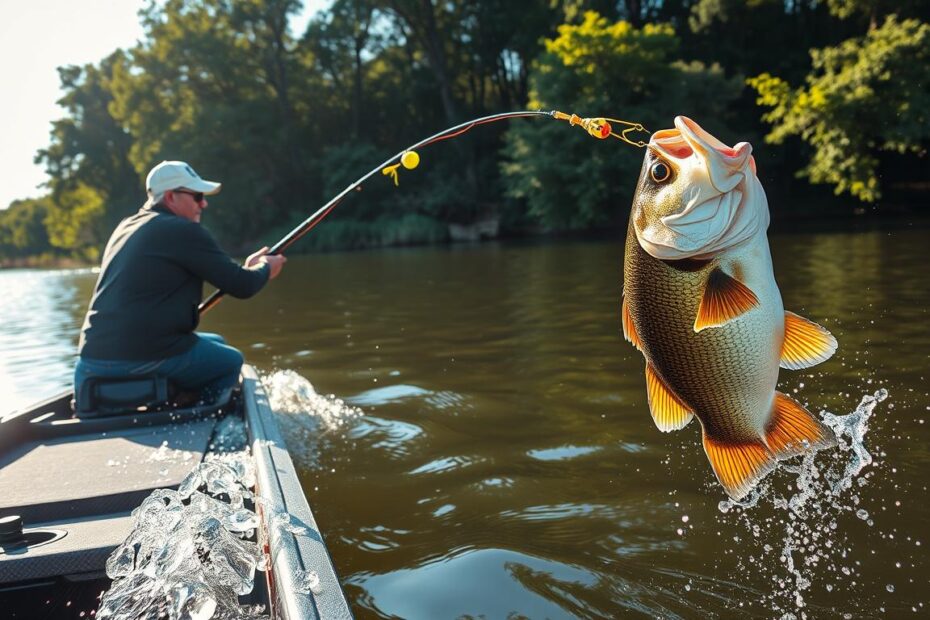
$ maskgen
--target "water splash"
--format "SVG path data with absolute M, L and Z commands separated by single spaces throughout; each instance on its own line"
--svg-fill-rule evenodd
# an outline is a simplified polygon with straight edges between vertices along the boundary
M 155 490 L 132 514 L 133 528 L 127 539 L 107 558 L 106 573 L 114 581 L 109 590 L 103 594 L 96 617 L 101 620 L 137 620 L 141 618 L 257 620 L 268 617 L 261 606 L 239 606 L 238 596 L 250 593 L 253 589 L 256 570 L 267 570 L 267 559 L 252 539 L 259 518 L 243 505 L 243 500 L 253 497 L 249 490 L 255 483 L 254 468 L 247 453 L 208 455 L 208 460 L 196 467 L 176 491 L 168 489 Z
M 841 416 L 826 412 L 823 421 L 835 431 L 838 449 L 805 455 L 799 464 L 782 463 L 780 469 L 795 477 L 792 492 L 780 495 L 770 477 L 740 501 L 722 500 L 718 507 L 723 519 L 735 517 L 754 540 L 761 541 L 781 540 L 779 549 L 765 542 L 759 555 L 749 554 L 740 560 L 740 570 L 761 572 L 774 583 L 774 590 L 763 600 L 784 620 L 794 620 L 817 616 L 814 612 L 808 613 L 805 596 L 817 578 L 833 575 L 842 583 L 857 572 L 839 522 L 843 515 L 851 514 L 873 526 L 868 511 L 860 506 L 859 489 L 866 485 L 874 470 L 866 468 L 874 462 L 865 442 L 869 421 L 877 405 L 888 397 L 887 391 L 883 389 L 864 397 L 854 412 Z M 824 587 L 831 592 L 834 585 L 827 583 Z M 742 542 L 739 536 L 734 536 L 737 545 Z
M 297 570 L 296 577 L 297 588 L 299 592 L 321 594 L 322 590 L 320 579 L 318 573 L 315 571 L 309 571 Z
M 281 370 L 262 376 L 261 381 L 268 396 L 271 408 L 278 414 L 302 414 L 310 417 L 321 425 L 324 430 L 335 430 L 361 416 L 362 412 L 359 408 L 348 405 L 333 395 L 324 396 L 317 393 L 309 381 L 293 370 Z
M 287 444 L 291 456 L 301 469 L 322 469 L 321 454 L 327 453 L 323 442 L 334 441 L 338 438 L 338 432 L 346 429 L 363 415 L 362 410 L 350 405 L 332 395 L 325 396 L 318 394 L 308 380 L 292 370 L 282 370 L 261 376 L 261 381 Z

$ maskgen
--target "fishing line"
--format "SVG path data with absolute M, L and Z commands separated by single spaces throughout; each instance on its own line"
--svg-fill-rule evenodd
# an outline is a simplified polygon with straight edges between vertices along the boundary
M 544 116 L 567 122 L 572 126 L 579 126 L 594 138 L 601 139 L 614 138 L 636 147 L 646 147 L 646 142 L 628 137 L 629 133 L 638 131 L 648 133 L 642 124 L 606 117 L 586 118 L 557 111 L 528 110 L 500 113 L 471 120 L 444 130 L 410 146 L 391 157 L 348 186 L 341 192 L 302 222 L 269 249 L 268 255 L 281 254 L 294 243 L 306 234 L 321 221 L 351 192 L 361 188 L 362 184 L 379 171 L 385 176 L 390 177 L 396 186 L 399 185 L 399 171 L 401 167 L 411 170 L 419 166 L 419 155 L 415 150 L 438 142 L 460 136 L 479 125 L 516 118 Z M 202 315 L 217 305 L 224 295 L 223 291 L 217 290 L 199 305 L 198 312 Z M 618 133 L 614 132 L 612 123 L 624 126 L 623 130 Z

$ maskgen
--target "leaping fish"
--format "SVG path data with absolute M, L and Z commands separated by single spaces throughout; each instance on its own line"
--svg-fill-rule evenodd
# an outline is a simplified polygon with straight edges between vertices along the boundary
M 769 221 L 768 203 L 757 173 L 751 145 L 743 141 L 729 148 L 690 119 L 679 115 L 671 128 L 651 135 L 633 203 L 625 251 L 622 321 L 624 337 L 645 355 L 647 395 L 653 421 L 662 432 L 683 429 L 696 415 L 702 427 L 704 450 L 719 481 L 731 498 L 742 499 L 780 460 L 836 444 L 832 431 L 792 398 L 776 390 L 779 368 L 804 369 L 829 359 L 837 349 L 837 341 L 826 329 L 792 312 L 786 312 L 775 280 L 766 233 Z

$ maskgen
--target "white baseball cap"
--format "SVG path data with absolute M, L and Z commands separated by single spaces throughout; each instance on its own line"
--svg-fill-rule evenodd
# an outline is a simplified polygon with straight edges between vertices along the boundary
M 163 161 L 154 167 L 149 173 L 146 179 L 146 189 L 150 196 L 157 197 L 161 196 L 164 192 L 182 188 L 210 195 L 218 193 L 221 188 L 221 183 L 203 180 L 188 163 L 180 161 Z

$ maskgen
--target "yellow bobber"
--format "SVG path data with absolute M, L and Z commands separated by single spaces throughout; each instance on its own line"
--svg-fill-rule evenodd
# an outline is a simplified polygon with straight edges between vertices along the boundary
M 401 162 L 404 168 L 411 170 L 417 167 L 419 163 L 419 158 L 418 154 L 414 151 L 408 151 L 403 154 L 401 158 Z

